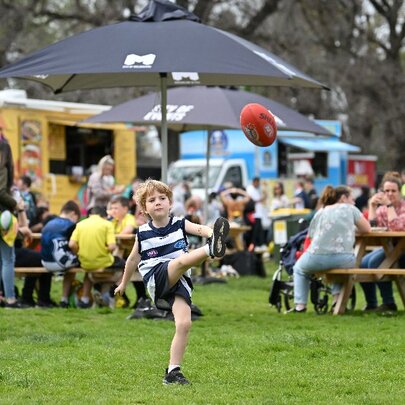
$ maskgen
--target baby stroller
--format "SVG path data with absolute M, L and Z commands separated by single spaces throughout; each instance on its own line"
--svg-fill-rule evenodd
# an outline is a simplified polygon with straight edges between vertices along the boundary
M 280 252 L 280 259 L 279 266 L 274 274 L 269 296 L 269 303 L 277 308 L 278 312 L 281 312 L 283 304 L 287 311 L 293 307 L 293 300 L 294 296 L 293 285 L 293 267 L 298 259 L 302 254 L 304 250 L 304 242 L 309 230 L 306 228 L 289 238 L 286 244 L 281 247 Z M 310 280 L 310 298 L 311 302 L 314 306 L 316 313 L 321 314 L 327 313 L 329 308 L 329 297 L 331 293 L 330 287 L 324 285 L 321 278 L 318 278 L 313 275 Z M 354 309 L 356 300 L 356 296 L 354 286 L 349 303 L 350 309 Z

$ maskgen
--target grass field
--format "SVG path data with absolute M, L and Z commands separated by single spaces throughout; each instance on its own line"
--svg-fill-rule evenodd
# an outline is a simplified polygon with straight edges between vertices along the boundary
M 192 386 L 163 386 L 162 381 L 164 369 L 167 365 L 169 345 L 173 334 L 173 323 L 161 320 L 125 320 L 130 309 L 117 309 L 113 311 L 102 309 L 79 310 L 75 309 L 58 309 L 0 310 L 0 404 L 260 404 L 405 404 L 405 388 L 404 358 L 405 350 L 405 318 L 401 303 L 398 315 L 389 317 L 361 312 L 362 302 L 357 303 L 358 311 L 338 317 L 316 315 L 311 308 L 307 314 L 280 314 L 267 304 L 270 278 L 245 277 L 240 279 L 231 279 L 225 284 L 197 285 L 193 301 L 204 311 L 204 316 L 193 324 L 190 341 L 183 365 L 183 372 L 192 381 Z M 56 282 L 53 290 L 58 291 L 60 282 Z M 358 296 L 362 300 L 362 295 L 358 286 Z

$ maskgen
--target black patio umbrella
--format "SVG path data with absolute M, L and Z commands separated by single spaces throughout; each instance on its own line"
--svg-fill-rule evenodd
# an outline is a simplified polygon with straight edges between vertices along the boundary
M 72 36 L 33 53 L 19 61 L 0 70 L 0 78 L 14 77 L 34 80 L 48 86 L 56 93 L 80 89 L 87 89 L 138 86 L 160 86 L 162 98 L 162 110 L 166 111 L 167 86 L 186 85 L 220 85 L 291 86 L 321 88 L 326 87 L 263 48 L 227 32 L 199 23 L 198 17 L 179 6 L 166 0 L 153 0 L 137 15 L 131 16 L 129 20 L 97 28 Z M 161 125 L 162 145 L 162 179 L 166 181 L 167 157 L 167 128 L 166 115 L 163 113 Z
M 332 135 L 329 131 L 301 114 L 282 104 L 257 94 L 240 90 L 229 89 L 218 87 L 196 86 L 192 87 L 180 87 L 169 89 L 167 93 L 167 123 L 169 128 L 179 131 L 202 129 L 240 128 L 239 118 L 242 108 L 249 103 L 257 103 L 263 105 L 272 112 L 276 119 L 278 130 L 288 130 L 313 133 L 323 135 Z M 160 94 L 155 92 L 117 105 L 109 110 L 93 116 L 83 121 L 89 123 L 118 122 L 130 122 L 140 125 L 160 125 L 162 116 L 162 110 L 160 98 Z
M 301 114 L 286 106 L 257 94 L 240 90 L 229 89 L 218 87 L 196 86 L 192 87 L 180 87 L 169 89 L 167 93 L 167 127 L 179 131 L 183 131 L 199 129 L 224 129 L 240 128 L 240 112 L 247 103 L 258 103 L 266 107 L 275 115 L 278 130 L 288 130 L 314 133 L 320 135 L 332 135 L 329 131 Z M 159 93 L 155 92 L 117 105 L 109 110 L 85 119 L 83 123 L 129 122 L 139 125 L 161 125 L 162 110 Z M 205 200 L 207 202 L 208 190 L 208 182 L 210 147 L 210 133 L 208 133 L 206 154 L 207 158 L 206 175 Z

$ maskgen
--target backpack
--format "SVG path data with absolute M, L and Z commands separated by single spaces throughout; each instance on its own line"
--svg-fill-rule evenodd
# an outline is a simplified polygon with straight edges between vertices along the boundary
M 265 272 L 263 264 L 261 260 L 259 260 L 255 254 L 247 251 L 239 251 L 232 254 L 224 256 L 222 260 L 221 264 L 226 265 L 231 265 L 241 276 L 246 275 L 254 275 L 258 276 L 265 277 Z
M 285 269 L 290 276 L 293 272 L 293 267 L 297 260 L 297 252 L 300 251 L 308 233 L 308 229 L 305 229 L 290 237 L 286 244 L 283 245 L 280 251 L 280 257 Z

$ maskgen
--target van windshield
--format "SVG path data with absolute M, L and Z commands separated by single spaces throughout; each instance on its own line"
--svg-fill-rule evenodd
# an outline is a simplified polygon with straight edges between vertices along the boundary
M 183 181 L 187 181 L 191 188 L 205 188 L 205 176 L 206 168 L 199 166 L 171 166 L 168 171 L 168 179 L 169 183 L 177 184 Z M 214 185 L 216 180 L 219 175 L 220 167 L 218 166 L 210 166 L 209 171 L 209 175 L 208 188 L 212 188 Z

